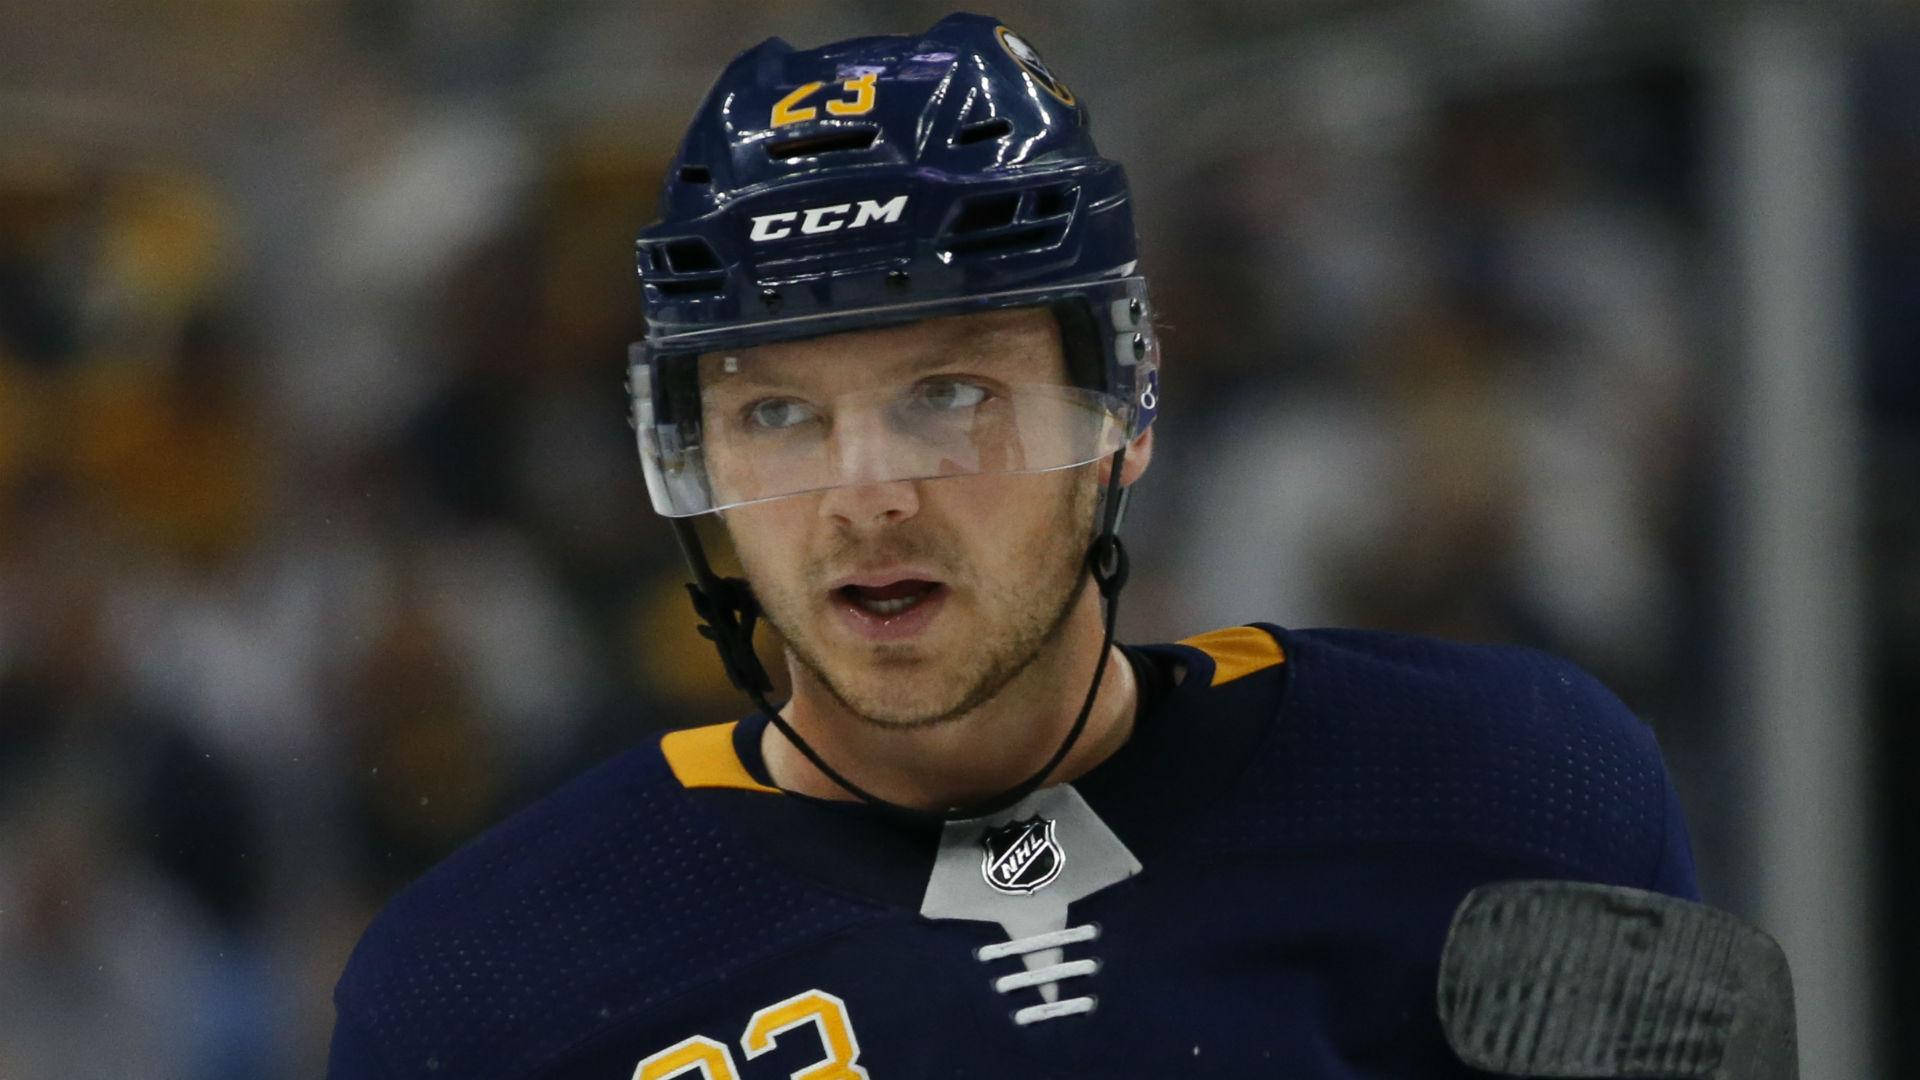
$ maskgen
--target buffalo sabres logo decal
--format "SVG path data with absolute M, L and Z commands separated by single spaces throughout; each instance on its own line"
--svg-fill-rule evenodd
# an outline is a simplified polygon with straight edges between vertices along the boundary
M 1074 95 L 1055 77 L 1033 47 L 1007 27 L 999 25 L 995 32 L 1003 47 L 1022 67 L 1028 74 L 1053 96 L 1064 104 L 1071 106 L 1075 103 Z
M 980 838 L 983 850 L 981 872 L 988 885 L 1000 892 L 1019 895 L 1031 894 L 1055 880 L 1064 866 L 1065 854 L 1056 838 L 1054 821 L 1036 815 L 1023 821 L 1015 821 L 989 830 Z

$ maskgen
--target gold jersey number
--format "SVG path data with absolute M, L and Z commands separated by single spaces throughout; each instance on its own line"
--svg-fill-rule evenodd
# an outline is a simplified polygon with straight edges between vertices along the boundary
M 874 108 L 877 72 L 868 72 L 842 82 L 841 89 L 853 95 L 847 99 L 835 98 L 827 100 L 824 105 L 828 113 L 835 116 L 853 116 L 865 114 Z M 824 87 L 825 83 L 816 81 L 807 83 L 797 88 L 776 102 L 771 111 L 770 126 L 777 127 L 814 119 L 819 114 L 815 106 L 802 104 Z
M 770 1051 L 782 1034 L 812 1023 L 826 1056 L 820 1061 L 792 1074 L 792 1080 L 868 1080 L 868 1072 L 857 1063 L 860 1048 L 849 1019 L 845 1003 L 835 995 L 819 990 L 809 990 L 757 1011 L 749 1021 L 739 1043 L 749 1060 Z M 648 1056 L 637 1064 L 631 1080 L 694 1080 L 739 1080 L 738 1070 L 728 1045 L 697 1034 Z

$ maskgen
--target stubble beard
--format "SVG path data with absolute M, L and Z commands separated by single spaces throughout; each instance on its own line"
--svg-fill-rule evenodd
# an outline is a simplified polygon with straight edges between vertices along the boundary
M 790 657 L 850 715 L 876 727 L 892 730 L 921 729 L 953 722 L 993 699 L 1059 640 L 1077 605 L 1087 596 L 1086 539 L 1090 537 L 1097 489 L 1078 477 L 1050 525 L 1024 543 L 1022 563 L 1040 573 L 975 586 L 976 608 L 987 620 L 962 655 L 926 658 L 910 647 L 881 646 L 875 651 L 883 669 L 889 652 L 900 652 L 899 680 L 936 679 L 938 684 L 893 695 L 870 683 L 890 678 L 886 671 L 837 674 L 807 631 L 804 603 L 793 603 L 776 591 L 762 602 L 764 617 L 783 635 Z M 900 533 L 879 549 L 886 558 L 951 567 L 954 546 L 919 533 Z M 822 561 L 823 566 L 845 566 L 850 552 L 843 548 Z M 808 580 L 820 580 L 822 575 L 809 572 Z

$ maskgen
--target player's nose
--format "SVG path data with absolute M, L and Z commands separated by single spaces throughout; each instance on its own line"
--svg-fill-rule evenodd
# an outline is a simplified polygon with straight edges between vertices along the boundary
M 849 407 L 835 411 L 827 444 L 827 451 L 834 477 L 840 485 L 876 484 L 898 479 L 911 474 L 903 471 L 901 458 L 904 449 L 877 410 L 869 407 Z
M 914 481 L 889 481 L 885 482 L 858 482 L 833 488 L 824 493 L 820 506 L 820 513 L 852 528 L 861 529 L 898 523 L 912 518 L 919 510 L 919 492 Z
M 902 449 L 880 416 L 868 410 L 847 410 L 836 418 L 830 443 L 839 483 L 828 490 L 820 508 L 823 513 L 857 528 L 906 520 L 918 512 L 918 489 L 913 482 L 898 478 L 912 473 L 902 471 L 903 463 L 897 459 Z

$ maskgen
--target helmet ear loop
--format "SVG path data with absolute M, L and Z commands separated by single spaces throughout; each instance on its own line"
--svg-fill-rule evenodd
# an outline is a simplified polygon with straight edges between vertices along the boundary
M 753 650 L 753 633 L 761 612 L 746 580 L 721 577 L 713 571 L 696 530 L 686 518 L 672 518 L 671 526 L 695 581 L 686 584 L 694 610 L 702 621 L 697 631 L 716 646 L 730 682 L 765 708 L 764 697 L 772 689 L 771 678 Z
M 1100 529 L 1090 544 L 1087 560 L 1088 568 L 1108 605 L 1108 624 L 1112 624 L 1112 609 L 1120 590 L 1126 582 L 1129 570 L 1127 553 L 1117 534 L 1119 526 L 1123 518 L 1130 489 L 1123 485 L 1122 476 L 1127 446 L 1124 442 L 1112 455 L 1108 482 L 1103 494 Z

